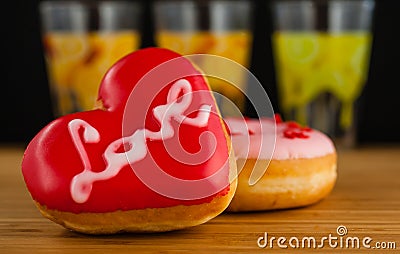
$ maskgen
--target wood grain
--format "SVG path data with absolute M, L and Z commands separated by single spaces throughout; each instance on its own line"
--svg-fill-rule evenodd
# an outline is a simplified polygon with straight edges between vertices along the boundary
M 339 152 L 339 175 L 337 183 L 331 195 L 320 203 L 306 208 L 267 212 L 232 214 L 224 214 L 203 225 L 180 231 L 158 234 L 128 234 L 94 237 L 71 232 L 43 218 L 36 209 L 24 184 L 20 168 L 23 152 L 23 148 L 2 147 L 0 153 L 0 253 L 106 253 L 179 252 L 204 253 L 212 252 L 219 253 L 247 253 L 256 251 L 262 253 L 272 252 L 283 253 L 318 251 L 324 253 L 359 253 L 398 253 L 400 248 L 400 147 L 372 147 Z M 367 249 L 361 245 L 360 249 L 340 247 L 332 248 L 326 241 L 323 248 L 301 248 L 297 250 L 289 246 L 285 249 L 279 248 L 275 240 L 273 247 L 259 248 L 256 240 L 267 232 L 269 237 L 287 237 L 287 243 L 291 237 L 302 240 L 303 237 L 313 237 L 318 240 L 327 235 L 338 236 L 336 230 L 339 225 L 347 226 L 348 234 L 342 237 L 357 237 L 361 240 L 365 237 L 372 237 L 371 248 L 378 242 L 395 242 L 397 250 Z

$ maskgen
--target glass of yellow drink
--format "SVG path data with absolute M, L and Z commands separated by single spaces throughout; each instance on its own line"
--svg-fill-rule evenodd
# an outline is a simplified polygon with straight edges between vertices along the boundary
M 287 120 L 296 120 L 303 124 L 319 129 L 332 137 L 337 145 L 345 147 L 354 146 L 356 141 L 357 103 L 367 79 L 370 52 L 372 41 L 371 25 L 374 6 L 374 0 L 340 0 L 302 1 L 277 1 L 272 5 L 274 25 L 274 31 L 272 35 L 280 109 Z
M 234 61 L 247 68 L 249 67 L 252 41 L 251 24 L 251 16 L 252 6 L 250 1 L 192 1 L 156 1 L 154 5 L 155 31 L 155 38 L 158 46 L 168 48 L 184 55 L 201 54 L 211 54 L 227 58 Z M 208 79 L 212 90 L 222 95 L 235 104 L 243 114 L 245 107 L 245 93 L 247 86 L 245 76 L 232 70 L 229 75 L 234 76 L 235 84 L 231 84 L 221 79 L 210 77 Z M 207 58 L 203 58 L 205 62 L 200 64 L 202 68 L 207 74 L 207 69 L 213 69 L 224 68 L 211 59 L 207 62 Z M 231 103 L 225 104 L 226 100 L 220 100 L 218 103 L 223 114 L 228 115 L 232 113 L 230 107 Z M 226 73 L 230 70 L 222 70 Z
M 58 116 L 80 111 L 93 109 L 96 105 L 97 93 L 101 80 L 107 69 L 119 59 L 140 47 L 139 24 L 140 6 L 136 3 L 121 1 L 103 1 L 93 2 L 77 1 L 66 1 L 56 2 L 46 1 L 41 3 L 40 8 L 42 23 L 42 35 L 50 89 L 53 100 L 54 114 Z

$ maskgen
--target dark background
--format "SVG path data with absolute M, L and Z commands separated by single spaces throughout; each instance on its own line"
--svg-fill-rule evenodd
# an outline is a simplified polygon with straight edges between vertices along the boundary
M 49 95 L 39 27 L 38 0 L 16 0 L 3 2 L 2 28 L 6 32 L 2 34 L 1 77 L 5 77 L 1 85 L 1 106 L 0 143 L 26 143 L 43 127 L 53 119 Z M 391 142 L 400 142 L 400 99 L 398 90 L 400 73 L 400 43 L 399 39 L 400 25 L 400 9 L 399 1 L 387 0 L 376 0 L 376 6 L 373 32 L 374 37 L 368 82 L 360 99 L 361 109 L 359 113 L 359 128 L 358 139 L 360 143 Z M 270 38 L 271 24 L 268 8 L 269 1 L 254 1 L 256 5 L 254 16 L 254 40 L 251 67 L 250 69 L 267 90 L 275 110 L 279 112 L 277 103 L 274 70 Z M 142 1 L 144 8 L 143 27 L 142 32 L 143 38 L 142 47 L 154 46 L 151 12 L 151 5 L 153 1 Z M 252 111 L 247 111 L 250 116 Z

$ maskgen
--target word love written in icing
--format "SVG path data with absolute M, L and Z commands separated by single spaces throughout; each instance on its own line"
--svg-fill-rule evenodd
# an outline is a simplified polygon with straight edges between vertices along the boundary
M 211 105 L 202 105 L 196 117 L 190 118 L 184 115 L 192 101 L 192 89 L 190 83 L 184 79 L 180 79 L 173 84 L 169 91 L 166 104 L 157 106 L 153 110 L 154 116 L 161 125 L 160 129 L 157 133 L 146 129 L 138 129 L 130 136 L 118 139 L 109 144 L 103 155 L 106 163 L 106 168 L 100 172 L 96 172 L 92 171 L 91 165 L 87 154 L 84 148 L 83 142 L 88 143 L 96 143 L 100 141 L 100 135 L 96 129 L 84 120 L 79 119 L 75 119 L 69 122 L 68 127 L 70 135 L 83 163 L 84 169 L 82 172 L 73 177 L 70 187 L 71 196 L 76 203 L 85 203 L 89 198 L 94 182 L 105 180 L 115 177 L 120 171 L 124 167 L 139 161 L 145 158 L 147 153 L 146 140 L 164 140 L 172 138 L 175 134 L 172 124 L 173 120 L 179 123 L 200 127 L 207 126 L 211 110 Z M 126 151 L 121 153 L 117 152 L 120 147 L 130 147 Z M 80 127 L 84 129 L 82 141 L 79 133 Z

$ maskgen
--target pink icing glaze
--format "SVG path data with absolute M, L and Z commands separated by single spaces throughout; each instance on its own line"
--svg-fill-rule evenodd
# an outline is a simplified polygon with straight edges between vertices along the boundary
M 289 159 L 310 158 L 318 157 L 333 153 L 335 152 L 335 148 L 331 139 L 321 132 L 314 129 L 306 132 L 307 138 L 288 138 L 284 136 L 284 132 L 288 127 L 289 123 L 285 122 L 275 124 L 274 120 L 269 118 L 253 119 L 228 118 L 224 119 L 230 130 L 234 150 L 237 158 L 251 158 L 270 159 L 272 154 L 272 159 L 281 160 Z

